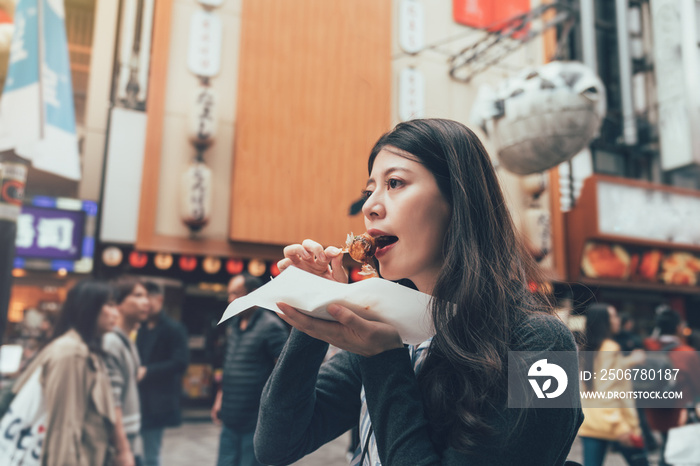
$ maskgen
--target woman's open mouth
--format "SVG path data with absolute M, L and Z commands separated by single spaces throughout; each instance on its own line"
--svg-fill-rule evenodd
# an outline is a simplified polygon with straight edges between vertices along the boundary
M 375 241 L 376 247 L 375 257 L 378 259 L 385 254 L 395 245 L 398 240 L 398 237 L 389 235 L 384 236 L 380 236 L 376 237 Z

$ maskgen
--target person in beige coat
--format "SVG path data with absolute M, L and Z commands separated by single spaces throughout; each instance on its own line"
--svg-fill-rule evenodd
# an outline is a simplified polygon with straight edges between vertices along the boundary
M 95 280 L 87 280 L 77 284 L 69 291 L 56 327 L 53 341 L 42 350 L 23 372 L 12 390 L 17 394 L 37 369 L 41 370 L 40 377 L 47 409 L 46 430 L 41 457 L 41 466 L 102 466 L 111 464 L 113 427 L 115 416 L 113 399 L 107 372 L 101 356 L 101 337 L 115 326 L 118 312 L 112 299 L 112 289 L 108 284 Z
M 582 398 L 582 406 L 585 418 L 577 434 L 582 438 L 584 466 L 602 466 L 609 446 L 615 445 L 630 466 L 649 466 L 646 453 L 643 447 L 638 415 L 633 399 L 590 399 Z M 583 349 L 581 368 L 599 376 L 581 383 L 581 391 L 606 393 L 615 391 L 626 392 L 632 390 L 631 381 L 605 379 L 600 376 L 604 371 L 629 368 L 644 362 L 644 354 L 639 350 L 633 351 L 630 356 L 623 357 L 620 345 L 611 338 L 620 330 L 620 320 L 614 307 L 606 304 L 595 303 L 587 308 L 586 339 Z

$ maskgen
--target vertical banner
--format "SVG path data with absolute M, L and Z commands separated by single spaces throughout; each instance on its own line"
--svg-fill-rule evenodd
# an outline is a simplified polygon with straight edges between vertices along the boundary
M 19 0 L 15 14 L 15 32 L 12 40 L 9 67 L 4 91 L 0 103 L 0 150 L 13 150 L 19 155 L 31 161 L 35 168 L 74 180 L 80 179 L 80 164 L 77 141 L 69 57 L 65 26 L 65 12 L 62 0 Z

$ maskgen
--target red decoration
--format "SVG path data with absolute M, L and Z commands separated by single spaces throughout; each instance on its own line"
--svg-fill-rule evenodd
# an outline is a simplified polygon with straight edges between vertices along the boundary
M 453 18 L 457 23 L 476 28 L 484 28 L 498 25 L 513 17 L 527 12 L 531 10 L 530 0 L 503 0 L 499 1 L 487 0 L 453 0 Z M 523 37 L 526 33 L 528 29 L 524 29 L 517 37 Z
M 372 277 L 368 275 L 362 275 L 360 274 L 361 270 L 361 268 L 356 267 L 352 267 L 350 270 L 350 281 L 353 282 L 358 282 L 368 278 Z
M 238 274 L 242 272 L 244 267 L 244 263 L 242 260 L 236 259 L 229 259 L 226 263 L 226 269 L 229 274 L 234 275 Z
M 280 273 L 280 271 L 278 267 L 276 262 L 270 266 L 270 272 L 273 278 L 279 275 Z
M 148 254 L 136 251 L 132 251 L 129 256 L 129 264 L 134 268 L 143 268 L 147 264 L 148 260 Z
M 182 255 L 179 260 L 179 265 L 182 270 L 188 272 L 193 271 L 197 265 L 197 261 L 196 257 L 192 256 L 188 256 Z

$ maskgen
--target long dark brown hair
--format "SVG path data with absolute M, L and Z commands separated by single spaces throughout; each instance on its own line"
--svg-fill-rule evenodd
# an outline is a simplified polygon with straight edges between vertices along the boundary
M 609 309 L 611 305 L 603 303 L 595 303 L 588 306 L 586 310 L 586 316 L 585 337 L 582 347 L 582 359 L 581 361 L 583 370 L 593 372 L 595 352 L 599 351 L 602 345 L 603 341 L 612 337 L 612 331 L 611 318 Z M 593 390 L 593 380 L 585 380 L 584 385 L 588 391 Z
M 513 331 L 530 313 L 552 309 L 528 290 L 528 281 L 539 277 L 533 258 L 526 253 L 509 213 L 490 158 L 478 137 L 464 125 L 455 121 L 439 119 L 423 119 L 403 122 L 381 137 L 372 150 L 369 161 L 370 174 L 377 154 L 389 145 L 407 153 L 407 157 L 424 165 L 434 176 L 442 194 L 452 208 L 443 246 L 444 261 L 433 290 L 431 313 L 436 333 L 432 341 L 429 354 L 418 376 L 433 442 L 442 447 L 449 447 L 465 452 L 474 451 L 482 441 L 499 433 L 491 412 L 493 408 L 505 405 L 507 393 L 507 352 L 512 343 Z
M 57 338 L 73 328 L 81 337 L 91 351 L 97 353 L 101 353 L 101 336 L 96 329 L 98 317 L 104 305 L 114 300 L 114 289 L 106 282 L 94 279 L 86 279 L 76 284 L 69 291 L 60 313 L 54 330 L 53 339 Z

